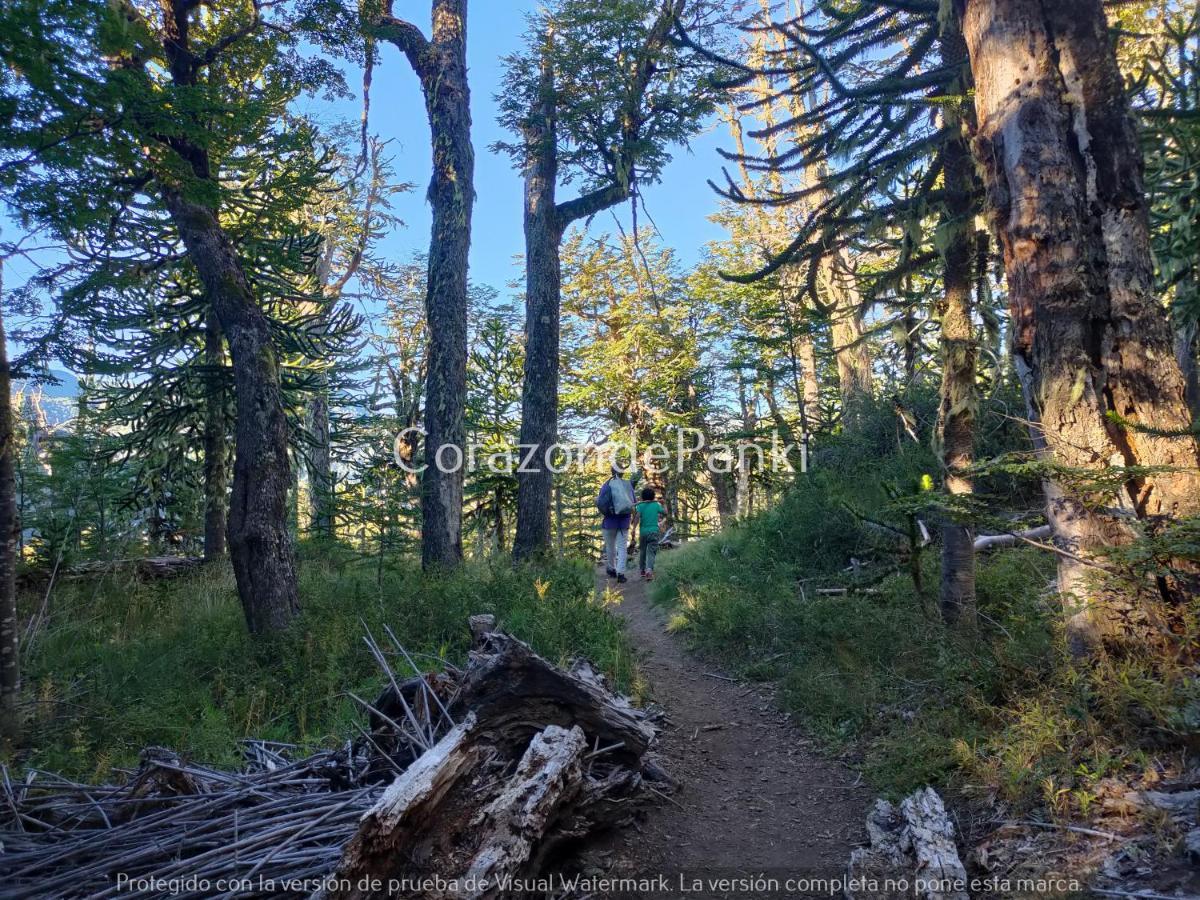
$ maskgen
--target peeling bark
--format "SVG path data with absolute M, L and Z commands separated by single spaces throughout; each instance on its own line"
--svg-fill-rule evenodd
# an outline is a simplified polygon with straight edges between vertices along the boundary
M 1098 475 L 1115 466 L 1164 467 L 1130 476 L 1117 498 L 1082 496 L 1055 484 L 1047 495 L 1048 516 L 1060 546 L 1059 585 L 1067 605 L 1069 642 L 1077 655 L 1093 651 L 1103 639 L 1139 630 L 1138 613 L 1129 598 L 1101 596 L 1088 561 L 1100 547 L 1131 540 L 1130 517 L 1156 523 L 1200 511 L 1200 457 L 1195 437 L 1177 434 L 1190 426 L 1183 376 L 1175 359 L 1166 314 L 1154 292 L 1141 158 L 1101 4 L 1096 0 L 966 0 L 959 5 L 973 73 L 978 124 L 974 150 L 983 174 L 1007 272 L 1015 354 L 1028 370 L 1031 399 L 1049 451 L 1057 463 Z
M 476 652 L 451 712 L 471 711 L 494 733 L 513 743 L 527 743 L 536 727 L 552 724 L 564 726 L 579 725 L 592 739 L 598 739 L 605 745 L 622 745 L 615 753 L 617 759 L 635 760 L 645 753 L 654 737 L 654 730 L 645 723 L 641 713 L 613 694 L 591 668 L 573 668 L 568 677 L 521 642 L 499 632 L 487 634 Z

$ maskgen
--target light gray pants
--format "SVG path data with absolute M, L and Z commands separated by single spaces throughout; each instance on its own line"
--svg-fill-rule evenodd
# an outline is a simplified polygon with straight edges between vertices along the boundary
M 617 529 L 602 529 L 605 551 L 606 567 L 614 570 L 619 574 L 624 574 L 627 566 L 628 536 L 628 527 Z

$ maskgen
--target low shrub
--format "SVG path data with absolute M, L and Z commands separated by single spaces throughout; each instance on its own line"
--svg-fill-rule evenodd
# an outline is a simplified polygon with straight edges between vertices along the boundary
M 979 556 L 977 573 L 978 631 L 968 636 L 943 627 L 936 609 L 939 562 L 936 545 L 921 552 L 918 567 L 908 566 L 902 522 L 876 494 L 880 484 L 918 478 L 923 458 L 916 452 L 874 466 L 872 474 L 842 470 L 808 475 L 776 507 L 711 538 L 664 555 L 653 597 L 671 608 L 672 623 L 701 650 L 746 677 L 779 680 L 784 704 L 808 729 L 838 751 L 855 754 L 878 789 L 896 796 L 928 782 L 996 795 L 1019 807 L 1047 803 L 1084 812 L 1093 782 L 1122 770 L 1136 772 L 1154 755 L 1194 746 L 1200 733 L 1200 686 L 1190 656 L 1132 652 L 1080 666 L 1067 658 L 1061 633 L 1052 554 L 1035 547 L 1010 548 Z

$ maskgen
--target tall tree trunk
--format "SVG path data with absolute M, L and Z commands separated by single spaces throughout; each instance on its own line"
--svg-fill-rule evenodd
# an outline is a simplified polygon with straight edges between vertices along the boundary
M 307 471 L 309 486 L 309 501 L 310 531 L 324 540 L 332 539 L 334 533 L 335 505 L 330 446 L 331 435 L 330 430 L 328 384 L 323 377 L 316 392 L 309 400 L 307 413 L 312 445 L 308 450 Z
M 258 305 L 233 247 L 212 210 L 186 198 L 176 189 L 163 188 L 165 203 L 204 285 L 230 347 L 235 386 L 236 407 L 234 472 L 228 524 L 228 544 L 239 594 L 251 633 L 264 633 L 284 628 L 299 611 L 295 562 L 288 527 L 288 494 L 291 480 L 288 453 L 288 433 L 281 392 L 278 363 L 268 320 Z
M 804 333 L 797 338 L 797 353 L 792 357 L 794 365 L 798 360 L 800 371 L 800 384 L 797 388 L 797 395 L 800 399 L 802 414 L 802 431 L 808 432 L 822 425 L 822 418 L 820 400 L 820 385 L 817 373 L 817 358 L 814 340 L 810 334 Z
M 736 490 L 732 474 L 728 472 L 718 471 L 709 465 L 709 478 L 714 494 L 714 500 L 717 508 L 719 524 L 723 528 L 729 528 L 737 517 L 737 504 Z
M 224 360 L 224 341 L 219 318 L 211 307 L 206 315 L 205 334 L 205 360 L 209 375 L 205 403 L 204 452 L 204 485 L 205 499 L 204 522 L 204 558 L 211 561 L 226 554 L 227 511 L 229 483 L 226 410 L 226 401 L 223 378 Z
M 974 281 L 973 262 L 977 247 L 974 234 L 973 169 L 961 111 L 945 107 L 947 137 L 943 147 L 944 180 L 948 197 L 943 228 L 945 233 L 943 295 L 938 305 L 942 370 L 940 407 L 936 433 L 947 492 L 953 497 L 973 494 L 973 485 L 967 470 L 973 464 L 974 428 L 978 400 L 976 382 L 977 348 L 971 312 Z M 948 520 L 942 524 L 942 557 L 939 604 L 944 622 L 970 629 L 977 624 L 974 539 L 971 527 Z M 942 58 L 946 65 L 965 63 L 966 47 L 955 23 L 948 23 L 942 37 Z
M 798 436 L 784 415 L 776 394 L 776 383 L 774 375 L 768 370 L 766 378 L 767 382 L 762 394 L 776 432 L 787 448 L 788 461 L 797 474 L 804 469 L 802 444 L 806 441 L 806 436 L 803 432 Z M 802 420 L 802 428 L 806 423 Z
M 603 150 L 616 156 L 616 174 L 606 183 L 569 201 L 555 202 L 558 171 L 555 74 L 549 60 L 543 58 L 538 98 L 523 126 L 525 192 L 524 213 L 526 252 L 526 345 L 519 452 L 530 462 L 518 468 L 517 524 L 513 552 L 516 561 L 550 550 L 552 477 L 547 456 L 558 434 L 559 341 L 561 302 L 560 241 L 572 222 L 589 218 L 630 198 L 631 178 L 643 139 L 640 129 L 644 113 L 645 95 L 663 47 L 682 7 L 682 0 L 664 2 L 641 47 L 632 54 L 634 64 L 618 146 Z
M 757 418 L 754 408 L 755 396 L 753 391 L 748 392 L 744 371 L 738 371 L 738 392 L 744 441 L 752 440 L 757 429 Z M 752 502 L 750 488 L 751 472 L 749 462 L 750 454 L 746 454 L 744 458 L 739 458 L 737 468 L 735 513 L 738 518 L 744 518 L 750 515 Z
M 550 507 L 553 475 L 546 465 L 545 453 L 557 441 L 561 296 L 560 243 L 563 231 L 556 200 L 558 170 L 553 72 L 543 72 L 543 89 L 540 107 L 529 117 L 524 136 L 527 152 L 525 173 L 524 220 L 526 279 L 525 352 L 519 444 L 522 456 L 531 461 L 518 470 L 517 525 L 513 554 L 518 561 L 548 549 L 551 535 Z
M 474 192 L 474 165 L 466 58 L 467 0 L 433 0 L 431 38 L 427 40 L 413 24 L 392 17 L 390 10 L 375 23 L 375 32 L 404 51 L 422 86 L 432 138 L 433 172 L 428 194 L 433 219 L 428 265 L 426 315 L 429 331 L 425 397 L 426 467 L 422 475 L 422 563 L 425 568 L 453 567 L 462 561 L 462 519 L 465 441 L 464 412 L 466 389 L 468 260 Z M 458 450 L 438 454 L 444 446 Z
M 864 339 L 865 334 L 862 318 L 862 300 L 855 281 L 855 276 L 844 253 L 839 251 L 825 256 L 820 262 L 821 280 L 830 310 L 832 339 L 839 376 L 839 388 L 845 413 L 853 420 L 858 405 L 873 394 L 873 381 L 870 354 Z
M 562 484 L 561 479 L 555 479 L 554 484 L 555 523 L 556 531 L 556 541 L 557 551 L 560 556 L 565 552 L 565 533 L 564 510 Z
M 1154 523 L 1200 511 L 1200 456 L 1195 438 L 1181 433 L 1190 426 L 1184 379 L 1174 356 L 1168 319 L 1154 292 L 1141 158 L 1100 0 L 967 0 L 959 5 L 974 78 L 977 121 L 975 156 L 982 168 L 1000 240 L 1008 280 L 1014 350 L 1029 373 L 1032 398 L 1050 452 L 1058 463 L 1100 475 L 1112 466 L 1165 467 L 1129 478 L 1117 498 L 1083 497 L 1061 485 L 1047 496 L 1048 516 L 1059 544 L 1059 587 L 1067 604 L 1069 645 L 1077 655 L 1092 651 L 1106 637 L 1126 634 L 1137 625 L 1129 600 L 1100 593 L 1088 560 L 1100 547 L 1131 540 L 1130 515 Z
M 1200 371 L 1196 362 L 1198 329 L 1196 320 L 1188 320 L 1175 323 L 1174 342 L 1176 358 L 1185 381 L 1185 396 L 1193 420 L 1200 420 Z
M 494 511 L 493 509 L 494 523 L 494 528 L 496 535 L 497 549 L 499 553 L 505 553 L 506 540 L 502 490 L 498 486 L 494 492 L 493 499 Z
M 721 528 L 726 528 L 732 525 L 737 515 L 737 492 L 735 478 L 732 469 L 736 463 L 735 459 L 725 460 L 713 451 L 717 443 L 706 418 L 693 382 L 689 381 L 683 386 L 684 408 L 691 416 L 689 424 L 702 435 L 704 442 L 705 467 L 712 487 Z M 718 459 L 722 459 L 722 464 L 718 465 Z
M 288 493 L 290 482 L 287 424 L 283 406 L 278 363 L 268 319 L 262 311 L 235 250 L 214 209 L 194 199 L 171 177 L 162 181 L 161 191 L 165 206 L 198 273 L 230 348 L 236 399 L 234 472 L 227 529 L 228 546 L 240 598 L 251 633 L 264 633 L 284 628 L 299 611 L 296 569 L 288 523 Z M 189 49 L 190 17 L 197 7 L 186 0 L 163 0 L 162 44 L 174 85 L 184 88 L 195 87 L 198 68 L 196 55 Z M 194 181 L 216 187 L 207 149 L 184 134 L 162 139 L 188 168 Z M 189 116 L 183 112 L 187 125 L 201 125 Z
M 19 706 L 20 690 L 19 627 L 15 588 L 16 547 L 19 529 L 16 505 L 15 455 L 14 423 L 11 394 L 11 381 L 3 317 L 0 311 L 0 745 L 11 747 L 21 739 L 22 724 Z M 3 295 L 3 260 L 0 260 L 0 299 Z

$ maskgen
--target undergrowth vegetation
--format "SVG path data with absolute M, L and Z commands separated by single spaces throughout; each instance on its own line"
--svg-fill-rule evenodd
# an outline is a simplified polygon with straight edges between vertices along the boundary
M 1187 653 L 1135 652 L 1074 666 L 1065 651 L 1053 555 L 1041 547 L 1021 546 L 979 555 L 977 579 L 979 627 L 975 634 L 958 634 L 942 625 L 937 607 L 939 553 L 933 543 L 919 550 L 913 565 L 903 505 L 906 494 L 920 491 L 934 460 L 915 441 L 886 451 L 869 435 L 828 445 L 819 468 L 800 478 L 780 504 L 709 539 L 663 555 L 653 599 L 670 608 L 670 625 L 731 669 L 751 678 L 779 679 L 785 706 L 815 734 L 838 749 L 860 754 L 867 775 L 879 789 L 896 796 L 928 782 L 950 785 L 966 793 L 998 798 L 1019 808 L 1043 804 L 1053 814 L 1087 814 L 1097 782 L 1112 775 L 1141 773 L 1162 766 L 1200 737 L 1200 689 Z M 993 481 L 989 486 L 1011 511 L 1025 497 L 1036 506 L 1036 487 Z M 1188 640 L 1175 634 L 1177 648 Z
M 468 615 L 493 612 L 503 627 L 557 663 L 584 654 L 627 689 L 634 681 L 634 665 L 618 623 L 594 598 L 592 569 L 582 562 L 564 562 L 536 568 L 472 565 L 447 576 L 423 575 L 415 562 L 384 566 L 343 551 L 306 552 L 301 569 L 302 616 L 286 633 L 272 639 L 248 636 L 229 567 L 221 564 L 170 581 L 140 582 L 125 576 L 62 582 L 51 593 L 48 624 L 31 639 L 26 665 L 32 753 L 21 762 L 95 781 L 109 776 L 113 768 L 136 762 L 138 752 L 147 745 L 166 745 L 206 764 L 233 765 L 238 759 L 238 740 L 249 737 L 307 745 L 335 745 L 355 735 L 354 724 L 365 719 L 350 693 L 373 700 L 384 680 L 362 639 L 368 628 L 385 644 L 383 626 L 389 626 L 422 668 L 437 669 L 443 660 L 462 664 L 469 644 Z M 27 620 L 43 602 L 43 591 L 23 595 L 22 620 Z M 397 676 L 411 673 L 401 659 L 391 661 Z

